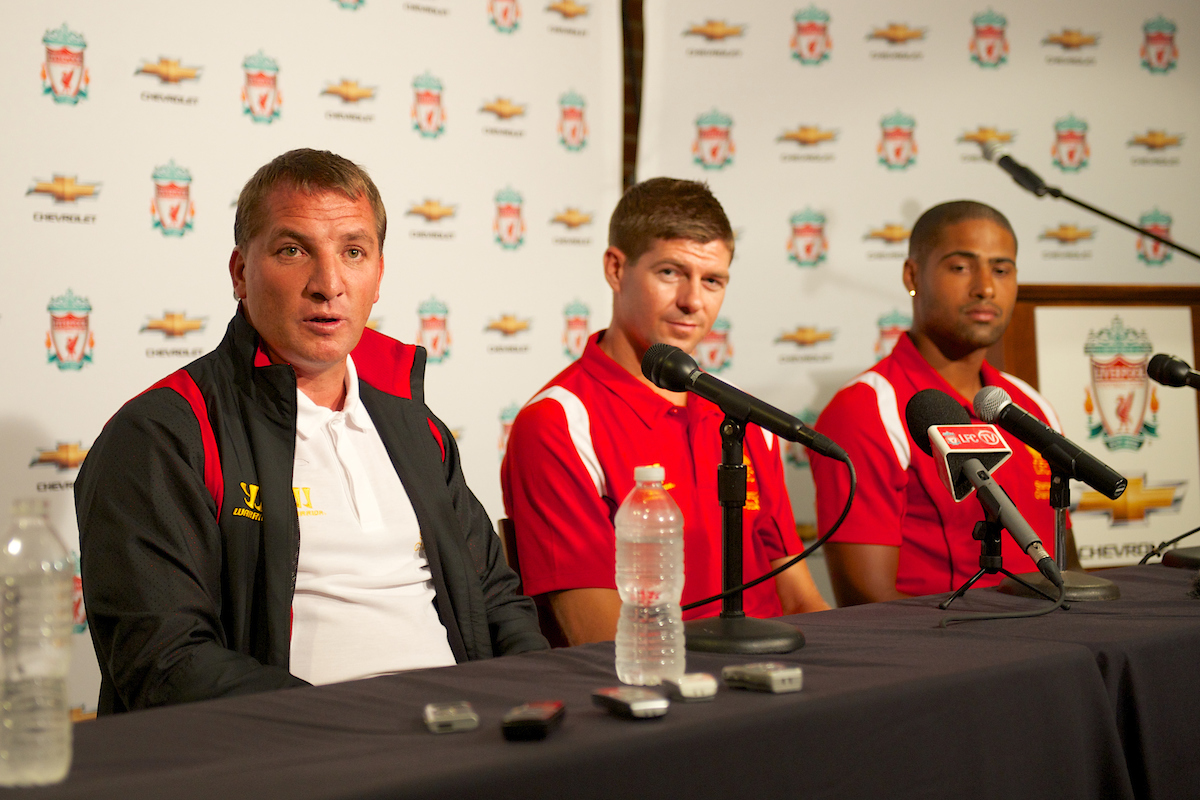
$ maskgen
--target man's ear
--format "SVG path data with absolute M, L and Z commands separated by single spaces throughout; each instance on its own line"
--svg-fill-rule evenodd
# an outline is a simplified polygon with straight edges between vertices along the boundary
M 231 254 L 229 262 L 229 270 L 233 286 L 234 297 L 240 301 L 245 299 L 247 292 L 246 287 L 245 270 L 246 264 L 240 248 L 235 247 Z
M 916 279 L 918 266 L 913 258 L 907 258 L 903 265 L 902 272 L 903 283 L 910 296 L 916 289 Z
M 614 292 L 619 292 L 620 283 L 625 271 L 628 267 L 628 260 L 623 252 L 617 248 L 611 246 L 606 249 L 603 255 L 604 274 L 606 280 Z
M 380 296 L 380 289 L 384 272 L 384 258 L 381 254 L 379 261 L 379 266 L 380 266 L 378 279 L 373 303 L 378 303 Z

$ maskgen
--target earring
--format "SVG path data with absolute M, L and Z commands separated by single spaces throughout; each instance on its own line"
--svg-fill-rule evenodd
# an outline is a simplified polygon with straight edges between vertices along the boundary
M 910 289 L 909 292 L 910 297 L 915 297 L 916 293 L 915 289 Z

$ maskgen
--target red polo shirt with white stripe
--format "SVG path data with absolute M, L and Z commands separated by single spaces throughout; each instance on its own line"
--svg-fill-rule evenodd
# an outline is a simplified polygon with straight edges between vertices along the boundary
M 583 355 L 529 401 L 513 423 L 501 472 L 505 510 L 515 527 L 524 591 L 530 595 L 579 588 L 616 588 L 614 514 L 634 485 L 634 468 L 657 463 L 665 468 L 665 486 L 682 511 L 684 522 L 684 604 L 721 591 L 722 527 L 716 482 L 721 456 L 720 424 L 725 416 L 717 406 L 690 393 L 681 408 L 652 391 L 598 348 L 602 331 L 590 337 Z M 784 481 L 780 439 L 750 424 L 744 438 L 748 480 L 744 528 L 744 578 L 749 580 L 769 571 L 771 560 L 802 551 Z M 751 617 L 779 616 L 781 607 L 772 579 L 746 591 L 743 598 L 744 611 Z M 720 601 L 684 613 L 685 620 L 720 613 Z
M 935 388 L 957 400 L 977 423 L 971 403 L 947 383 L 920 354 L 906 332 L 889 356 L 842 388 L 823 411 L 815 428 L 842 446 L 855 464 L 858 478 L 857 494 L 847 519 L 831 541 L 899 546 L 896 590 L 909 594 L 922 595 L 953 591 L 979 570 L 980 543 L 972 538 L 973 526 L 985 516 L 974 492 L 958 504 L 940 481 L 934 459 L 920 450 L 909 435 L 904 414 L 910 398 L 922 389 Z M 999 430 L 1014 454 L 992 474 L 1054 555 L 1054 513 L 1049 504 L 1050 467 L 1038 453 L 1007 432 Z M 847 473 L 840 464 L 817 456 L 810 458 L 815 485 L 819 529 L 826 532 L 842 511 L 848 489 Z M 983 385 L 1001 387 L 1015 403 L 1056 430 L 1062 430 L 1050 404 L 1026 383 L 983 362 L 981 373 Z M 1034 571 L 1033 564 L 1006 532 L 1002 540 L 1003 566 L 1016 574 Z M 976 586 L 996 586 L 1004 577 L 999 574 L 982 577 Z

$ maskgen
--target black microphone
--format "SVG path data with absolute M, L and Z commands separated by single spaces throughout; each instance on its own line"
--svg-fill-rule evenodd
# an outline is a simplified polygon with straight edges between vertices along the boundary
M 975 415 L 986 422 L 997 424 L 1037 451 L 1052 465 L 1072 478 L 1082 481 L 1111 499 L 1116 499 L 1124 492 L 1127 482 L 1124 477 L 1107 465 L 1015 404 L 1004 390 L 995 386 L 985 386 L 974 398 Z
M 1012 176 L 1013 180 L 1021 186 L 1039 197 L 1045 196 L 1048 192 L 1047 186 L 1043 179 L 1030 169 L 1014 160 L 999 143 L 992 141 L 987 141 L 982 144 L 983 157 L 989 161 L 993 161 Z
M 939 474 L 944 484 L 958 502 L 966 496 L 954 487 L 964 479 L 973 486 L 980 501 L 990 517 L 997 519 L 1047 579 L 1056 586 L 1062 586 L 1063 579 L 1056 563 L 1046 550 L 1037 534 L 1023 517 L 1003 488 L 996 484 L 980 458 L 995 458 L 994 446 L 987 452 L 972 453 L 970 447 L 964 448 L 965 460 L 949 459 L 939 446 Z M 940 443 L 944 446 L 949 433 L 964 429 L 986 428 L 999 438 L 992 426 L 971 425 L 970 416 L 962 406 L 947 394 L 936 389 L 925 389 L 914 395 L 906 407 L 906 421 L 910 435 L 923 452 L 932 456 L 934 448 L 930 434 L 931 428 L 936 432 Z M 946 464 L 945 470 L 941 469 L 941 462 Z
M 1152 357 L 1147 367 L 1147 373 L 1150 378 L 1163 385 L 1174 387 L 1189 386 L 1195 389 L 1200 389 L 1200 373 L 1191 369 L 1187 362 L 1173 355 L 1159 353 Z
M 753 423 L 789 441 L 796 442 L 822 455 L 847 463 L 849 459 L 845 451 L 830 439 L 811 429 L 797 418 L 746 393 L 700 370 L 694 359 L 679 348 L 665 343 L 650 345 L 642 360 L 641 365 L 643 375 L 658 387 L 675 392 L 690 391 L 720 407 L 726 414 L 740 421 Z

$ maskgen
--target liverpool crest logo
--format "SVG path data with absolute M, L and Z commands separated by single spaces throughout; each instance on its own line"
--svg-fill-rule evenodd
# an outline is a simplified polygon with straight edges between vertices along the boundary
M 1009 51 L 1009 47 L 1006 37 L 1007 18 L 989 9 L 971 19 L 974 31 L 970 46 L 971 60 L 980 66 L 986 68 L 993 68 L 1006 63 Z
M 590 312 L 588 306 L 576 300 L 564 307 L 565 326 L 563 336 L 564 354 L 574 360 L 581 356 L 585 347 L 589 333 L 588 327 Z
M 427 350 L 427 360 L 431 363 L 440 363 L 450 356 L 450 337 L 447 324 L 448 308 L 446 304 L 435 297 L 419 304 L 418 311 L 420 326 L 418 333 L 418 343 Z
M 815 267 L 825 260 L 827 252 L 827 242 L 824 235 L 825 216 L 810 207 L 795 213 L 790 217 L 791 235 L 788 244 L 789 259 L 802 267 Z
M 282 100 L 277 83 L 279 67 L 277 62 L 260 51 L 255 54 L 248 56 L 243 60 L 244 82 L 242 93 L 243 111 L 256 123 L 270 124 L 279 117 Z
M 41 70 L 43 93 L 51 95 L 56 103 L 75 105 L 82 99 L 86 99 L 89 82 L 89 76 L 84 64 L 84 51 L 87 45 L 83 35 L 69 30 L 65 22 L 59 29 L 46 31 L 42 41 L 45 48 L 45 61 Z
M 879 333 L 874 350 L 876 363 L 890 354 L 902 335 L 911 328 L 912 322 L 911 317 L 896 310 L 877 318 L 877 324 Z
M 724 318 L 718 318 L 714 322 L 708 334 L 703 337 L 696 347 L 694 354 L 699 365 L 707 372 L 718 373 L 731 365 L 733 350 L 729 340 L 731 326 L 728 320 Z
M 1091 386 L 1085 390 L 1085 410 L 1088 415 L 1089 438 L 1100 438 L 1108 450 L 1139 450 L 1147 440 L 1158 436 L 1157 414 L 1158 402 L 1145 369 L 1153 348 L 1145 332 L 1127 328 L 1119 317 L 1115 317 L 1109 327 L 1089 332 L 1084 349 L 1091 366 Z M 1145 416 L 1149 407 L 1150 417 Z
M 701 115 L 696 120 L 696 137 L 692 149 L 694 162 L 709 170 L 722 168 L 733 163 L 734 146 L 729 134 L 733 123 L 732 118 L 715 109 L 709 112 Z
M 817 65 L 829 58 L 833 46 L 828 30 L 831 15 L 811 4 L 807 9 L 796 12 L 794 16 L 795 30 L 790 42 L 793 57 L 804 65 Z
M 518 29 L 521 15 L 518 0 L 488 0 L 488 14 L 490 24 L 498 31 L 504 33 L 511 33 Z
M 1052 158 L 1054 165 L 1064 172 L 1078 172 L 1089 164 L 1090 149 L 1086 139 L 1088 128 L 1087 123 L 1071 114 L 1066 118 L 1058 120 L 1055 124 L 1055 142 L 1052 148 Z
M 92 351 L 95 340 L 89 328 L 89 316 L 92 306 L 87 299 L 75 295 L 69 288 L 65 294 L 51 299 L 47 307 L 50 317 L 50 330 L 46 335 L 47 362 L 56 364 L 60 370 L 80 370 L 85 364 L 93 362 Z
M 523 197 L 509 186 L 497 193 L 495 197 L 496 209 L 496 215 L 493 226 L 496 241 L 504 248 L 509 250 L 516 249 L 523 243 L 525 228 L 522 215 Z
M 444 132 L 446 115 L 441 103 L 443 87 L 441 81 L 427 72 L 413 80 L 414 102 L 412 110 L 413 127 L 425 138 L 435 138 Z
M 1174 256 L 1171 248 L 1156 240 L 1145 236 L 1139 236 L 1137 243 L 1138 259 L 1149 266 L 1162 266 Z M 1139 227 L 1154 233 L 1165 238 L 1170 238 L 1170 229 L 1173 221 L 1171 216 L 1156 208 L 1139 218 Z
M 519 412 L 521 407 L 514 403 L 502 409 L 499 415 L 499 419 L 501 428 L 498 447 L 500 457 L 503 458 L 515 419 Z
M 916 123 L 914 118 L 898 111 L 881 119 L 881 139 L 877 147 L 878 161 L 890 169 L 897 170 L 905 169 L 916 163 L 917 146 L 913 138 L 913 132 Z
M 151 207 L 154 228 L 160 229 L 164 236 L 182 236 L 193 227 L 194 207 L 190 199 L 191 174 L 187 169 L 177 166 L 172 158 L 168 164 L 157 167 L 152 174 L 155 189 Z
M 558 125 L 558 131 L 561 143 L 570 151 L 579 151 L 585 146 L 588 130 L 584 116 L 584 111 L 586 104 L 585 99 L 574 91 L 570 91 L 559 97 L 560 117 Z
M 1142 65 L 1153 74 L 1164 74 L 1175 68 L 1178 56 L 1178 51 L 1175 42 L 1176 25 L 1160 15 L 1144 24 L 1144 41 L 1140 51 Z

